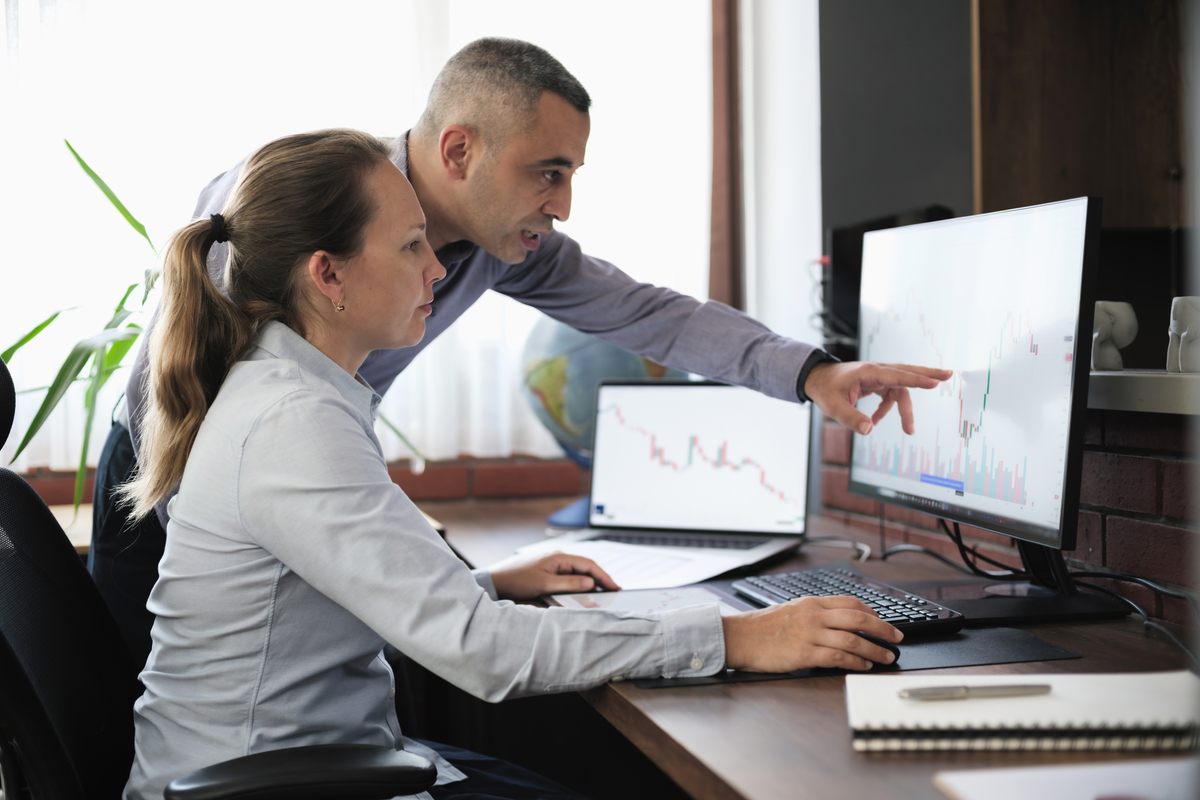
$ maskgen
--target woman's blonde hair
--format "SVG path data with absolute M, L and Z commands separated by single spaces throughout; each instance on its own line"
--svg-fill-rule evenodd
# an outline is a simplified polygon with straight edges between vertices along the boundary
M 262 147 L 245 162 L 220 218 L 198 219 L 175 233 L 164 252 L 163 295 L 149 343 L 148 397 L 142 422 L 137 476 L 119 489 L 122 499 L 132 505 L 131 515 L 139 519 L 168 497 L 180 480 L 198 430 L 231 366 L 249 349 L 257 327 L 268 320 L 279 320 L 304 336 L 302 265 L 313 252 L 325 251 L 337 259 L 353 258 L 363 247 L 364 230 L 376 210 L 367 179 L 375 167 L 387 161 L 387 148 L 380 140 L 355 130 L 333 129 L 280 138 Z M 228 299 L 216 288 L 207 271 L 208 254 L 218 236 L 228 240 L 229 254 L 224 276 Z

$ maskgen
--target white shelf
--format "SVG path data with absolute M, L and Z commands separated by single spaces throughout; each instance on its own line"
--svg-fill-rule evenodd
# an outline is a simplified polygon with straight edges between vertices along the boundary
M 1200 373 L 1169 373 L 1164 370 L 1128 370 L 1119 372 L 1091 371 L 1089 382 L 1088 407 L 1093 409 L 1200 415 Z

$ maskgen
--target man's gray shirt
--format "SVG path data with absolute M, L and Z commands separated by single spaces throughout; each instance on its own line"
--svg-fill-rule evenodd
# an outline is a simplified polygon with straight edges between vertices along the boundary
M 610 263 L 583 254 L 579 245 L 559 231 L 543 236 L 539 247 L 520 264 L 508 265 L 472 243 L 462 241 L 449 244 L 435 253 L 447 271 L 446 278 L 434 285 L 433 314 L 427 319 L 424 339 L 415 346 L 372 352 L 358 373 L 382 396 L 397 376 L 428 345 L 490 288 L 542 311 L 548 316 L 661 364 L 731 384 L 749 387 L 776 398 L 797 401 L 801 375 L 827 356 L 815 347 L 777 335 L 753 318 L 717 301 L 702 302 L 672 290 L 638 282 Z M 147 361 L 145 346 L 140 348 L 126 392 L 134 444 L 138 445 Z M 240 165 L 216 178 L 202 192 L 195 213 L 197 219 L 221 212 L 237 178 Z M 219 244 L 212 247 L 207 265 L 215 284 L 224 290 L 228 245 Z M 407 132 L 394 143 L 394 162 L 407 177 Z M 670 236 L 662 236 L 662 258 L 673 258 Z
M 720 615 L 716 603 L 649 615 L 538 607 L 497 600 L 488 573 L 471 574 L 390 477 L 374 427 L 379 396 L 282 323 L 264 324 L 251 351 L 231 369 L 196 437 L 170 516 L 165 550 L 147 607 L 155 614 L 152 652 L 140 677 L 147 690 L 135 705 L 135 759 L 125 799 L 160 798 L 167 782 L 200 767 L 264 750 L 321 743 L 360 743 L 411 749 L 437 761 L 440 784 L 462 778 L 461 773 L 428 749 L 401 736 L 394 706 L 393 676 L 381 652 L 386 641 L 453 684 L 485 700 L 586 688 L 615 678 L 701 676 L 723 669 L 725 649 Z

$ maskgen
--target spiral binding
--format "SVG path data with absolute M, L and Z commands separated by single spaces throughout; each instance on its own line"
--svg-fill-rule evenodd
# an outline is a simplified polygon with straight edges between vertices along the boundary
M 1022 727 L 995 726 L 949 727 L 867 727 L 853 731 L 853 748 L 860 752 L 894 751 L 997 750 L 1192 750 L 1200 747 L 1200 729 L 1195 725 L 1178 726 L 1138 723 L 1110 724 L 1106 722 L 1093 725 L 1086 723 L 1072 726 L 1040 725 L 1035 723 Z

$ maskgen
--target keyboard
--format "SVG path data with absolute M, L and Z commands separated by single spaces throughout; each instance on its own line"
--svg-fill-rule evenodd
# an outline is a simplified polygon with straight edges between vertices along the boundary
M 733 582 L 731 586 L 737 593 L 766 606 L 779 604 L 795 598 L 807 596 L 853 596 L 867 604 L 884 620 L 907 634 L 934 634 L 955 632 L 963 627 L 966 618 L 960 613 L 919 596 L 877 581 L 850 570 L 835 568 L 814 568 L 806 570 L 750 577 Z
M 639 534 L 625 534 L 611 533 L 594 536 L 592 541 L 599 540 L 649 546 L 697 547 L 727 549 L 748 550 L 765 543 L 768 539 L 741 537 L 702 536 Z

